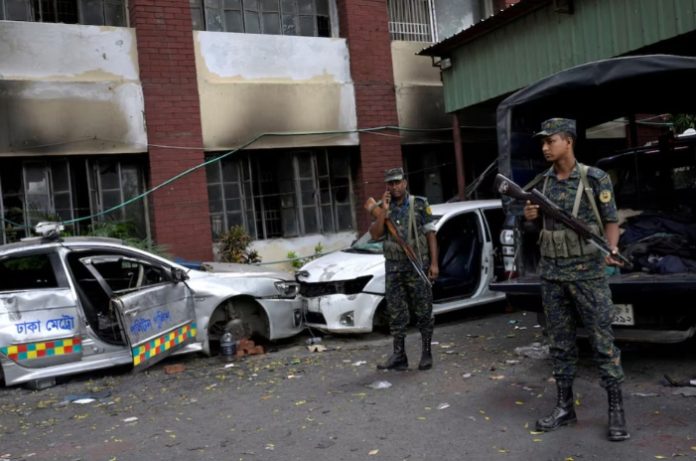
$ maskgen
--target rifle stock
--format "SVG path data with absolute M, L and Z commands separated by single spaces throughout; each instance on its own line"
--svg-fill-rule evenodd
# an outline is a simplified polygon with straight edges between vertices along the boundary
M 627 270 L 631 270 L 633 266 L 630 260 L 617 252 L 613 252 L 604 238 L 594 233 L 588 225 L 557 205 L 535 188 L 530 192 L 524 191 L 518 184 L 501 174 L 497 174 L 495 180 L 494 185 L 496 189 L 500 194 L 509 196 L 520 200 L 529 201 L 539 206 L 541 211 L 559 221 L 596 247 L 603 253 L 621 261 Z

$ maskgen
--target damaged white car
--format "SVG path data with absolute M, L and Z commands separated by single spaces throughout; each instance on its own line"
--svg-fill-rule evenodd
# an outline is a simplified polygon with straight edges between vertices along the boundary
M 7 385 L 30 383 L 42 387 L 55 383 L 55 377 L 131 363 L 136 370 L 145 368 L 174 353 L 201 351 L 208 354 L 217 348 L 220 337 L 228 323 L 241 320 L 247 333 L 273 340 L 295 335 L 302 330 L 301 303 L 298 297 L 298 284 L 287 275 L 250 268 L 246 272 L 214 273 L 188 269 L 153 254 L 123 245 L 116 239 L 77 237 L 51 241 L 41 238 L 0 246 L 0 379 Z
M 376 328 L 382 329 L 387 326 L 385 291 L 385 272 L 381 241 L 373 241 L 367 232 L 348 249 L 323 256 L 304 265 L 297 274 L 304 303 L 305 324 L 312 328 L 335 333 L 367 333 Z M 502 300 L 505 296 L 489 290 L 488 285 L 503 274 L 502 255 L 498 250 L 498 236 L 502 225 L 503 215 L 500 200 L 480 200 L 440 204 L 431 206 L 436 221 L 437 237 L 439 248 L 439 276 L 433 286 L 433 310 L 435 314 Z

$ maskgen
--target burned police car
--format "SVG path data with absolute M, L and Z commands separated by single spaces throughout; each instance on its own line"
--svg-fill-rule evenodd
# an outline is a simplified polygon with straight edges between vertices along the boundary
M 117 239 L 86 237 L 58 238 L 54 230 L 52 238 L 35 238 L 0 246 L 0 375 L 6 385 L 29 383 L 41 387 L 55 383 L 55 377 L 118 365 L 132 364 L 134 369 L 143 369 L 174 353 L 201 351 L 208 354 L 215 349 L 229 322 L 242 322 L 247 332 L 272 340 L 292 336 L 302 330 L 298 284 L 282 274 L 262 270 L 234 273 L 213 273 L 189 269 L 147 252 L 124 245 Z

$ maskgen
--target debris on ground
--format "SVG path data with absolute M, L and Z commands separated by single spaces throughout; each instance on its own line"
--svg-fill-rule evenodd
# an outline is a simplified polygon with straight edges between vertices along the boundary
M 170 375 L 177 374 L 182 372 L 185 371 L 186 367 L 182 364 L 170 364 L 172 365 L 168 365 L 164 366 L 164 370 L 165 374 Z
M 391 387 L 392 385 L 389 381 L 383 380 L 379 380 L 373 382 L 366 386 L 373 389 L 386 389 Z
M 253 340 L 247 339 L 241 339 L 237 341 L 236 348 L 235 357 L 239 358 L 243 357 L 247 355 L 255 355 L 264 354 L 264 350 L 263 346 L 255 344 Z
M 105 391 L 92 392 L 81 394 L 72 394 L 66 395 L 62 402 L 63 405 L 70 403 L 80 404 L 84 404 L 91 403 L 97 400 L 105 399 L 111 396 L 111 392 L 107 390 L 103 390 Z
M 674 395 L 681 395 L 685 397 L 696 397 L 696 387 L 681 387 L 673 392 Z
M 514 350 L 516 354 L 522 356 L 534 359 L 547 359 L 549 356 L 549 345 L 543 345 L 539 342 L 535 342 L 528 346 L 516 347 Z
M 664 378 L 666 381 L 666 385 L 677 387 L 696 386 L 696 379 L 677 379 L 670 376 L 664 373 Z

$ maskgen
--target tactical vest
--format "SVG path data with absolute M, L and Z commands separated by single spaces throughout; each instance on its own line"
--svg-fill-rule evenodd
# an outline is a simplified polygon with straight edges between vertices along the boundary
M 541 255 L 545 257 L 554 258 L 565 258 L 576 257 L 595 254 L 599 251 L 597 247 L 589 243 L 582 238 L 573 230 L 566 228 L 558 230 L 551 230 L 547 229 L 546 219 L 542 217 L 543 227 L 540 233 L 538 241 Z M 578 167 L 581 179 L 576 194 L 572 214 L 573 217 L 577 218 L 584 191 L 591 206 L 596 219 L 596 224 L 587 223 L 593 233 L 603 236 L 603 228 L 601 218 L 594 197 L 593 189 L 590 186 L 587 176 L 588 167 L 584 164 L 578 163 Z M 546 194 L 548 179 L 546 175 L 542 193 Z
M 419 231 L 415 215 L 415 208 L 416 196 L 410 195 L 409 200 L 409 204 L 408 217 L 406 225 L 406 238 L 404 239 L 415 251 L 420 258 L 422 262 L 428 259 L 428 251 L 427 238 L 423 233 Z M 386 239 L 383 243 L 383 252 L 385 259 L 396 261 L 407 261 L 408 258 L 401 247 L 387 231 Z M 396 229 L 401 231 L 404 224 L 398 225 L 394 222 Z M 403 238 L 404 234 L 400 232 Z

